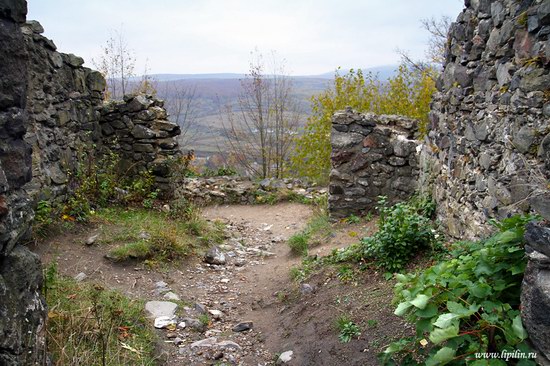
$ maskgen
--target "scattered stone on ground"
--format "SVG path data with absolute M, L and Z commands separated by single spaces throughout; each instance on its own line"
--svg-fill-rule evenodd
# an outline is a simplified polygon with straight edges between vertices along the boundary
M 84 281 L 87 277 L 87 275 L 85 273 L 81 272 L 77 274 L 74 278 L 74 279 L 76 282 L 80 282 Z
M 150 301 L 145 304 L 145 309 L 147 314 L 152 318 L 156 318 L 165 316 L 166 317 L 173 317 L 178 307 L 179 306 L 175 303 L 167 301 Z
M 219 247 L 215 246 L 214 246 L 207 252 L 204 258 L 205 262 L 211 264 L 220 265 L 224 265 L 226 262 L 226 258 L 225 254 L 221 251 Z
M 98 238 L 99 236 L 99 234 L 95 234 L 95 235 L 88 237 L 88 238 L 85 243 L 85 244 L 89 246 L 94 244 Z
M 155 328 L 160 329 L 166 328 L 170 326 L 175 326 L 177 322 L 175 317 L 173 316 L 160 316 L 154 319 L 154 326 Z
M 288 363 L 292 360 L 293 352 L 294 351 L 285 351 L 279 355 L 277 362 L 277 364 L 283 364 Z
M 234 326 L 232 329 L 235 332 L 241 332 L 249 330 L 253 328 L 253 322 L 249 321 L 245 322 L 242 322 Z

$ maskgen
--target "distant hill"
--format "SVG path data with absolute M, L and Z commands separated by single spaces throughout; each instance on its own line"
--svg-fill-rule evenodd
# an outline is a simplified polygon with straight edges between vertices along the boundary
M 237 73 L 206 73 L 204 74 L 154 74 L 150 75 L 154 80 L 161 81 L 190 80 L 217 79 L 243 79 L 247 74 Z M 379 75 L 380 79 L 385 80 L 394 75 L 398 65 L 385 65 L 383 66 L 365 68 L 361 68 L 364 73 L 371 73 Z M 332 71 L 315 75 L 300 75 L 292 76 L 293 79 L 333 79 L 334 77 L 335 71 Z M 341 68 L 341 74 L 346 73 L 350 68 Z M 135 80 L 140 80 L 141 76 L 132 78 Z
M 220 112 L 223 106 L 230 105 L 236 106 L 238 102 L 238 97 L 241 92 L 241 80 L 247 75 L 236 73 L 211 73 L 207 74 L 156 74 L 150 75 L 157 90 L 158 96 L 168 101 L 178 98 L 176 90 L 195 90 L 194 103 L 196 110 L 196 120 L 191 129 L 199 133 L 197 138 L 189 147 L 194 148 L 198 156 L 207 156 L 217 152 L 223 130 L 221 122 Z M 293 87 L 294 95 L 299 104 L 304 116 L 304 123 L 311 110 L 311 97 L 326 90 L 331 84 L 335 71 L 316 75 L 307 75 L 291 76 Z M 378 75 L 381 80 L 385 80 L 394 74 L 398 66 L 388 65 L 384 66 L 363 69 L 364 74 L 371 72 Z M 171 107 L 172 103 L 166 103 L 169 114 L 175 115 Z M 349 69 L 341 68 L 340 75 L 345 74 Z M 138 82 L 142 77 L 135 77 L 131 81 Z
M 360 69 L 365 73 L 371 73 L 379 76 L 380 80 L 386 80 L 395 75 L 398 65 L 387 65 L 383 66 L 373 67 Z M 320 78 L 334 79 L 335 71 L 314 76 Z M 350 68 L 341 68 L 340 73 L 341 75 L 346 73 Z

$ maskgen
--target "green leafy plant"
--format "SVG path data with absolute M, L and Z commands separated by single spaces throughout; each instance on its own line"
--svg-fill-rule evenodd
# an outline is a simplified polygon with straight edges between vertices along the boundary
M 378 321 L 374 319 L 370 319 L 366 321 L 368 326 L 373 328 L 378 326 Z
M 355 215 L 352 214 L 346 218 L 345 219 L 344 221 L 349 224 L 356 224 L 360 222 L 361 220 L 361 218 Z
M 355 274 L 354 269 L 347 265 L 343 265 L 339 267 L 337 274 L 339 280 L 343 282 L 350 282 L 354 280 L 355 278 Z
M 41 236 L 46 236 L 49 228 L 54 222 L 53 214 L 54 216 L 54 210 L 50 202 L 43 200 L 39 201 L 35 210 L 34 232 Z
M 223 166 L 216 169 L 213 169 L 205 168 L 201 174 L 201 176 L 206 177 L 230 176 L 234 176 L 238 174 L 237 170 L 234 168 L 230 166 Z
M 208 315 L 209 314 L 202 314 L 200 315 L 199 315 L 198 319 L 205 327 L 209 325 L 210 323 L 210 319 Z
M 347 315 L 343 315 L 337 319 L 337 328 L 339 331 L 339 338 L 340 342 L 344 343 L 348 343 L 354 338 L 359 337 L 361 333 L 360 329 L 357 324 L 355 324 Z
M 422 250 L 435 249 L 440 245 L 439 237 L 430 218 L 433 214 L 435 207 L 429 198 L 417 198 L 388 207 L 385 197 L 380 197 L 377 208 L 379 212 L 378 230 L 373 236 L 362 239 L 359 249 L 363 252 L 359 255 L 365 258 L 374 258 L 378 265 L 389 271 L 399 271 L 403 269 L 405 264 L 415 255 Z
M 397 307 L 394 314 L 405 317 L 416 325 L 416 337 L 393 342 L 381 356 L 381 360 L 387 365 L 445 365 L 506 365 L 505 360 L 492 360 L 490 364 L 485 360 L 476 358 L 476 354 L 489 352 L 494 353 L 518 350 L 525 353 L 531 351 L 525 342 L 527 335 L 522 325 L 519 308 L 521 284 L 526 264 L 523 239 L 524 225 L 535 217 L 530 216 L 515 216 L 495 224 L 500 231 L 488 239 L 475 242 L 460 242 L 452 246 L 449 258 L 416 274 L 396 275 L 398 282 L 395 288 Z M 522 359 L 520 365 L 535 365 L 532 361 Z
M 118 202 L 126 204 L 140 204 L 146 208 L 152 208 L 154 201 L 158 197 L 159 191 L 154 188 L 155 184 L 154 177 L 150 171 L 142 171 L 138 173 L 129 175 L 125 172 L 120 172 L 120 157 L 114 152 L 97 157 L 94 152 L 81 152 L 78 157 L 76 172 L 69 172 L 69 181 L 70 195 L 64 205 L 62 212 L 64 220 L 84 222 L 88 220 L 90 214 L 94 212 L 97 208 L 104 207 L 114 202 Z

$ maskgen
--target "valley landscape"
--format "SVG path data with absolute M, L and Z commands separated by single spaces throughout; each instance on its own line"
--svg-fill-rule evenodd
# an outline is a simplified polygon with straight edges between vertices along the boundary
M 227 2 L 162 2 L 97 0 L 93 2 L 0 0 L 0 366 L 164 366 L 303 366 L 378 365 L 521 366 L 550 365 L 550 0 L 484 0 L 408 2 L 293 2 L 238 0 Z M 254 43 L 279 47 L 301 72 L 288 74 L 285 58 L 265 58 Z M 99 52 L 90 51 L 107 28 L 128 21 L 109 36 Z M 357 67 L 325 72 L 340 63 Z M 69 45 L 86 57 L 66 52 Z M 48 27 L 60 41 L 49 39 Z M 143 75 L 135 71 L 145 64 Z

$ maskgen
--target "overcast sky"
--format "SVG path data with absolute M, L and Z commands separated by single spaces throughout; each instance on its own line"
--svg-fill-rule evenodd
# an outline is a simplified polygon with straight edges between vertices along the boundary
M 251 51 L 256 48 L 265 53 L 275 50 L 284 59 L 291 74 L 304 75 L 330 72 L 339 66 L 346 68 L 371 67 L 398 63 L 397 48 L 407 50 L 416 58 L 423 57 L 428 34 L 420 27 L 420 18 L 447 15 L 454 20 L 463 7 L 463 0 L 188 0 L 28 0 L 29 18 L 40 21 L 47 37 L 53 39 L 61 52 L 73 53 L 84 58 L 87 66 L 92 67 L 91 59 L 99 57 L 101 47 L 114 31 L 121 28 L 138 61 L 135 72 L 140 74 L 147 58 L 151 73 L 208 73 L 227 72 L 246 73 Z

